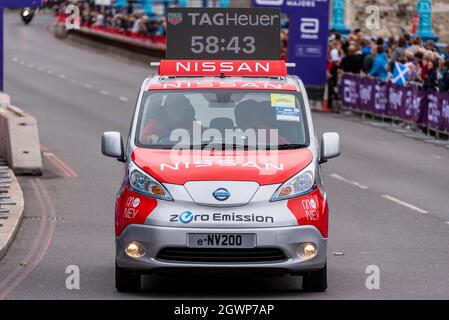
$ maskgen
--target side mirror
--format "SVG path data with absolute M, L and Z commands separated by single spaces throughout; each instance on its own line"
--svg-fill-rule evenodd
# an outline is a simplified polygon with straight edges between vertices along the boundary
M 110 131 L 102 133 L 102 154 L 106 156 L 115 158 L 122 162 L 126 161 L 124 153 L 124 147 L 122 138 L 120 133 L 115 131 Z
M 339 156 L 341 152 L 341 143 L 339 134 L 335 132 L 325 132 L 327 133 L 323 133 L 321 141 L 320 153 L 320 163 L 325 163 L 329 159 Z

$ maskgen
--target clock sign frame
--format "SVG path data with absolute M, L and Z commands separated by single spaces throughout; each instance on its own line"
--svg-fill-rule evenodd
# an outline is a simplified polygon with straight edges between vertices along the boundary
M 166 59 L 213 60 L 279 60 L 281 55 L 280 40 L 280 10 L 275 8 L 169 8 L 167 14 L 167 48 Z

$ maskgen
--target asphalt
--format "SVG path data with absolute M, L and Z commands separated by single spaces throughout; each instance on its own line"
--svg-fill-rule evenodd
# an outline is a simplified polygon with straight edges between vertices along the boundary
M 143 292 L 134 294 L 116 293 L 114 286 L 114 198 L 122 176 L 122 166 L 117 161 L 103 157 L 100 151 L 100 134 L 106 130 L 119 130 L 126 137 L 137 91 L 143 78 L 151 72 L 149 68 L 53 38 L 48 29 L 54 18 L 40 15 L 28 26 L 24 26 L 17 15 L 10 13 L 5 16 L 5 42 L 6 90 L 12 97 L 12 102 L 37 117 L 44 154 L 44 174 L 41 178 L 21 177 L 20 181 L 25 195 L 25 218 L 12 246 L 0 263 L 0 299 L 155 299 L 188 298 L 332 299 L 449 299 L 449 149 L 426 143 L 349 118 L 316 112 L 313 117 L 319 132 L 338 131 L 342 138 L 342 156 L 323 165 L 323 175 L 330 206 L 330 230 L 328 260 L 329 289 L 323 293 L 306 293 L 299 291 L 300 278 L 287 276 L 280 278 L 250 276 L 162 276 L 145 278 Z M 80 290 L 66 289 L 66 268 L 72 264 L 80 268 Z M 366 288 L 367 266 L 378 266 L 380 273 L 380 288 L 372 290 Z

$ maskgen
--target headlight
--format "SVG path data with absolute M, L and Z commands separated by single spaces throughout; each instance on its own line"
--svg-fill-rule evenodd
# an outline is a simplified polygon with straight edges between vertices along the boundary
M 149 175 L 142 171 L 142 170 L 132 163 L 130 163 L 128 173 L 129 171 L 129 179 L 130 185 L 132 190 L 145 195 L 159 199 L 171 201 L 173 198 L 163 185 Z
M 272 197 L 270 201 L 277 201 L 299 196 L 306 194 L 313 190 L 315 185 L 315 173 L 314 166 L 310 165 L 309 166 L 279 187 Z

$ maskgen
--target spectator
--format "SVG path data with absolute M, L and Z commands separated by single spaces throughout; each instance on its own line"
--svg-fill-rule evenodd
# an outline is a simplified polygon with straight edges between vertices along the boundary
M 415 55 L 411 52 L 406 52 L 406 61 L 405 66 L 408 68 L 409 72 L 409 76 L 408 80 L 411 81 L 416 82 L 421 81 L 421 69 L 419 65 L 418 61 L 415 57 Z
M 362 69 L 362 57 L 360 53 L 357 53 L 358 49 L 355 45 L 350 45 L 348 48 L 348 53 L 341 61 L 341 62 L 340 66 L 344 73 L 345 72 L 353 73 L 358 74 Z
M 433 40 L 429 39 L 430 40 L 427 40 L 425 47 L 426 50 L 431 51 L 435 51 L 436 49 L 435 44 Z
M 433 60 L 428 60 L 427 63 L 427 73 L 425 77 L 424 76 L 423 88 L 426 90 L 437 90 L 438 88 L 438 67 L 434 62 Z
M 444 52 L 442 54 L 442 59 L 446 61 L 446 63 L 449 59 L 449 46 L 448 44 L 445 48 Z
M 424 49 L 421 45 L 421 39 L 419 38 L 413 38 L 411 41 L 411 46 L 408 47 L 406 51 L 415 54 L 419 52 L 423 52 L 424 50 Z
M 400 37 L 395 48 L 392 50 L 391 55 L 391 61 L 390 68 L 391 70 L 394 66 L 394 63 L 404 58 L 405 58 L 406 42 L 405 38 L 404 37 Z
M 330 62 L 334 64 L 339 64 L 341 60 L 341 55 L 342 51 L 341 46 L 341 42 L 337 40 L 334 40 L 332 43 L 332 47 L 330 51 Z
M 374 64 L 374 60 L 376 56 L 377 52 L 377 48 L 376 48 L 373 43 L 370 48 L 371 48 L 369 53 L 364 57 L 362 68 L 363 66 L 363 71 L 365 74 L 369 74 L 372 69 Z
M 383 44 L 382 44 L 377 47 L 377 54 L 375 59 L 374 60 L 373 66 L 369 74 L 369 75 L 374 77 L 378 77 L 382 79 L 387 79 L 388 77 L 388 57 L 385 51 Z
M 113 6 L 103 11 L 96 10 L 97 6 L 94 5 L 94 1 L 84 2 L 61 1 L 56 8 L 57 13 L 64 14 L 66 6 L 70 3 L 77 5 L 80 9 L 81 25 L 87 27 L 104 27 L 112 30 L 116 30 L 127 35 L 130 33 L 148 36 L 162 36 L 166 34 L 166 27 L 165 18 L 162 17 L 157 20 L 151 20 L 143 13 L 133 13 L 131 6 L 119 8 L 117 11 Z
M 439 87 L 440 91 L 444 92 L 448 92 L 449 90 L 449 60 L 445 60 L 447 61 L 443 62 L 443 66 L 441 72 L 442 77 L 440 81 L 439 82 Z

